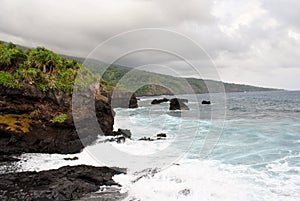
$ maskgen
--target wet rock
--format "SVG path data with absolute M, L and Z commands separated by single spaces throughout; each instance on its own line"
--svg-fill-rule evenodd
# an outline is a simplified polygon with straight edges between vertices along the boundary
M 111 142 L 124 143 L 126 140 L 127 139 L 123 136 L 116 136 L 112 137 L 103 141 L 104 143 L 107 142 Z
M 158 136 L 156 137 L 161 138 L 166 138 L 167 137 L 166 133 L 160 133 L 156 135 Z
M 119 136 L 120 135 L 125 137 L 126 138 L 131 138 L 132 135 L 130 130 L 126 129 L 118 129 L 118 131 L 114 131 L 113 134 L 115 136 Z
M 202 104 L 211 104 L 211 101 L 204 100 L 203 99 Z
M 164 102 L 168 102 L 170 100 L 166 98 L 162 98 L 164 99 L 155 99 L 150 103 L 153 104 L 159 104 Z
M 174 98 L 170 100 L 170 105 L 169 110 L 189 110 L 188 106 L 184 103 L 186 103 L 189 101 L 186 99 L 182 99 Z
M 152 141 L 156 140 L 149 137 L 143 137 L 137 140 L 144 141 Z
M 147 137 L 143 137 L 138 139 L 140 141 L 152 141 L 161 140 L 165 140 L 165 137 L 159 137 L 155 138 Z
M 74 157 L 72 158 L 64 158 L 62 159 L 69 161 L 76 160 L 80 159 L 78 157 Z
M 99 191 L 100 186 L 107 185 L 105 186 L 118 185 L 112 178 L 114 175 L 123 173 L 125 171 L 111 169 L 107 167 L 97 167 L 82 165 L 77 166 L 66 166 L 58 169 L 38 172 L 30 172 L 12 173 L 0 175 L 0 200 L 71 200 L 78 199 L 89 193 Z

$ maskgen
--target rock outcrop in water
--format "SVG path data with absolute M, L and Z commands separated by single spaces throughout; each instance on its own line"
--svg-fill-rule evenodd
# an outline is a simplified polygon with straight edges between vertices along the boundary
M 66 166 L 58 169 L 38 172 L 30 172 L 12 173 L 0 175 L 0 200 L 25 200 L 27 201 L 32 200 L 71 200 L 78 199 L 89 193 L 99 190 L 100 186 L 105 185 L 109 186 L 114 185 L 119 185 L 112 180 L 113 175 L 124 173 L 124 170 L 116 170 L 105 167 L 97 167 L 82 165 L 78 166 Z
M 166 98 L 162 98 L 164 99 L 155 99 L 150 103 L 153 104 L 159 104 L 164 102 L 168 102 L 170 100 Z
M 174 98 L 170 100 L 170 105 L 169 110 L 189 110 L 188 106 L 185 103 L 189 102 L 187 101 L 189 100 L 185 99 Z
M 211 104 L 211 101 L 204 100 L 203 99 L 202 104 Z

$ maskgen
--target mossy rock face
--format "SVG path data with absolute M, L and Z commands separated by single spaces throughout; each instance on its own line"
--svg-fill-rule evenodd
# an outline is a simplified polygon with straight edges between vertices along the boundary
M 30 125 L 32 120 L 28 118 L 28 115 L 27 115 L 7 114 L 5 115 L 0 115 L 0 127 L 8 131 L 10 131 L 18 133 L 28 133 L 30 130 Z
M 10 154 L 31 153 L 78 153 L 86 146 L 94 142 L 97 138 L 96 128 L 90 125 L 91 120 L 97 119 L 101 129 L 105 135 L 112 135 L 114 122 L 113 113 L 110 103 L 110 95 L 106 90 L 107 88 L 106 83 L 88 69 L 76 62 L 62 57 L 44 48 L 36 48 L 25 51 L 16 48 L 13 44 L 5 45 L 0 43 L 0 153 Z M 84 104 L 88 103 L 88 107 L 80 104 L 78 111 L 85 115 L 82 120 L 86 129 L 86 133 L 79 137 L 74 122 L 72 111 L 72 93 L 83 92 L 79 93 Z M 89 113 L 91 107 L 96 112 L 96 116 Z

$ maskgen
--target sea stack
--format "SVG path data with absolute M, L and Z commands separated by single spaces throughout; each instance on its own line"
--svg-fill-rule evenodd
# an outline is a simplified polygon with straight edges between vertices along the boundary
M 189 110 L 188 106 L 184 103 L 186 103 L 189 101 L 186 99 L 182 99 L 174 98 L 170 100 L 170 105 L 169 110 Z

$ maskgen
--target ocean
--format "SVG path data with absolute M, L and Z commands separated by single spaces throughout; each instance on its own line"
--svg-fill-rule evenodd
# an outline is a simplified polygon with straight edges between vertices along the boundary
M 114 155 L 108 158 L 109 152 L 103 158 L 97 150 L 104 144 L 99 142 L 85 149 L 82 153 L 65 155 L 55 154 L 23 154 L 17 168 L 18 171 L 51 169 L 67 165 L 75 165 L 79 164 L 120 166 L 129 168 L 128 174 L 114 176 L 114 180 L 121 184 L 121 192 L 127 192 L 128 196 L 125 200 L 139 200 L 143 201 L 172 200 L 196 201 L 205 200 L 283 200 L 300 200 L 300 92 L 294 91 L 273 91 L 267 92 L 226 93 L 225 102 L 216 94 L 212 96 L 208 94 L 192 95 L 183 95 L 179 97 L 189 99 L 188 106 L 191 110 L 183 111 L 168 111 L 169 104 L 150 105 L 150 101 L 156 98 L 171 98 L 171 96 L 147 97 L 140 97 L 138 109 L 128 109 L 116 108 L 115 128 L 126 128 L 131 130 L 133 140 L 128 140 L 124 143 L 109 142 L 110 147 L 124 153 L 123 161 Z M 149 137 L 155 139 L 156 133 L 167 133 L 167 138 L 162 140 L 146 141 L 138 141 L 143 137 Z M 67 161 L 62 158 L 76 156 L 80 159 L 74 161 Z M 202 105 L 200 100 L 212 100 L 212 105 Z M 141 167 L 138 171 L 135 167 Z

